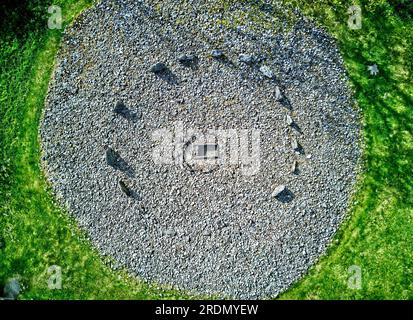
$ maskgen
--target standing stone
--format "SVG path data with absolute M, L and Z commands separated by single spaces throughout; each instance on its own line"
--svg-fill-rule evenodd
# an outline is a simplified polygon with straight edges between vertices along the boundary
M 125 104 L 121 101 L 118 101 L 115 106 L 114 111 L 113 109 L 114 113 L 124 116 L 125 117 L 129 116 L 128 115 L 128 109 Z
M 122 180 L 118 180 L 120 181 L 118 183 L 121 190 L 126 196 L 130 197 L 132 196 L 132 192 L 131 191 Z
M 290 117 L 292 116 L 287 115 L 286 117 L 286 121 L 287 125 L 292 126 L 294 122 L 292 118 Z
M 298 169 L 298 162 L 295 160 L 294 160 L 292 165 L 291 168 L 291 172 L 292 174 L 296 174 Z
M 294 151 L 298 151 L 300 150 L 300 146 L 296 138 L 293 138 L 291 142 L 291 146 Z
M 3 290 L 4 296 L 5 298 L 15 300 L 20 293 L 21 291 L 21 286 L 19 282 L 16 278 L 11 278 L 13 279 L 8 280 L 5 285 Z
M 271 197 L 278 197 L 282 195 L 286 190 L 286 186 L 284 185 L 280 185 L 276 187 L 272 193 Z
M 279 86 L 276 86 L 275 91 L 275 97 L 276 101 L 278 101 L 282 100 L 282 96 Z
M 109 147 L 106 149 L 106 153 L 105 156 L 107 164 L 116 169 L 117 169 L 118 165 L 119 155 L 116 151 Z

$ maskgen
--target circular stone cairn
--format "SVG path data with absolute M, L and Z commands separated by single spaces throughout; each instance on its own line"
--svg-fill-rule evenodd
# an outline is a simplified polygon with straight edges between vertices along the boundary
M 66 31 L 49 91 L 40 132 L 43 150 L 42 163 L 56 194 L 102 254 L 114 258 L 113 268 L 125 267 L 141 279 L 196 293 L 236 298 L 264 298 L 275 297 L 303 275 L 325 251 L 346 212 L 354 186 L 360 156 L 359 139 L 359 114 L 355 109 L 342 61 L 335 43 L 325 32 L 297 13 L 292 25 L 273 18 L 282 8 L 266 5 L 234 4 L 224 10 L 215 10 L 219 1 L 125 1 L 103 1 L 83 13 Z M 239 19 L 257 14 L 259 19 Z M 226 134 L 230 142 L 221 137 Z

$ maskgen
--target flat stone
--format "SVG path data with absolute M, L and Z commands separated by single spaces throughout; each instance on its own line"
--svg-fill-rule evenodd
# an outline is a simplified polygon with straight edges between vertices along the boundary
M 247 64 L 253 64 L 255 61 L 254 57 L 250 55 L 244 54 L 240 54 L 239 57 L 239 61 L 244 63 Z
M 264 76 L 270 79 L 273 79 L 274 78 L 274 74 L 272 70 L 267 66 L 264 65 L 260 67 L 259 70 Z
M 280 185 L 276 187 L 273 191 L 271 195 L 273 197 L 277 197 L 279 196 L 286 191 L 286 186 L 284 185 Z
M 172 229 L 169 229 L 165 231 L 165 235 L 171 236 L 175 236 L 176 235 L 176 231 Z

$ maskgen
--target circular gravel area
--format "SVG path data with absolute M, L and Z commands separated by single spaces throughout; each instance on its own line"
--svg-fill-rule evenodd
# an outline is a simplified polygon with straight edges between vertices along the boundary
M 219 1 L 125 1 L 104 1 L 83 13 L 65 33 L 47 100 L 40 132 L 43 150 L 42 163 L 55 192 L 102 254 L 114 258 L 113 268 L 125 267 L 140 278 L 196 293 L 238 298 L 266 298 L 275 296 L 286 289 L 312 266 L 325 250 L 346 213 L 355 182 L 360 154 L 359 139 L 360 133 L 359 120 L 341 58 L 335 43 L 326 33 L 298 14 L 292 26 L 271 17 L 282 9 L 275 6 L 236 4 L 219 11 Z

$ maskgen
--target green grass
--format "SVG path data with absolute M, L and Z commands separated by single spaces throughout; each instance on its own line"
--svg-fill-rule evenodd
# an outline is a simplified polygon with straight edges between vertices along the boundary
M 343 56 L 359 106 L 363 113 L 365 174 L 360 178 L 359 188 L 347 221 L 343 224 L 328 252 L 308 274 L 283 295 L 280 299 L 413 299 L 413 245 L 410 240 L 413 234 L 413 127 L 413 87 L 412 83 L 413 39 L 413 22 L 404 12 L 398 17 L 387 1 L 368 0 L 360 1 L 363 11 L 363 28 L 359 30 L 348 30 L 346 9 L 353 1 L 325 0 L 314 2 L 309 0 L 287 1 L 321 24 L 336 38 Z M 0 283 L 18 274 L 26 287 L 22 299 L 118 299 L 191 298 L 186 294 L 142 283 L 121 271 L 112 271 L 107 265 L 108 258 L 100 257 L 66 213 L 55 203 L 39 166 L 38 124 L 62 31 L 37 28 L 24 37 L 12 39 L 0 36 L 0 231 Z M 66 25 L 82 10 L 92 4 L 91 0 L 62 0 L 55 3 L 61 5 Z M 53 264 L 61 266 L 63 275 L 63 290 L 48 290 L 46 269 Z M 353 265 L 361 266 L 362 273 L 362 289 L 356 290 L 347 288 L 348 268 Z M 368 74 L 367 64 L 378 64 L 380 72 L 375 78 Z M 226 0 L 222 7 L 226 9 L 230 1 Z
M 363 26 L 361 30 L 349 30 L 346 26 L 348 1 L 318 1 L 318 6 L 311 6 L 302 1 L 297 1 L 297 5 L 307 14 L 317 18 L 337 40 L 353 85 L 355 95 L 364 117 L 365 171 L 360 183 L 350 218 L 342 227 L 328 253 L 310 272 L 306 277 L 281 297 L 287 299 L 304 298 L 327 299 L 413 299 L 413 245 L 410 240 L 413 234 L 413 182 L 411 178 L 413 170 L 413 102 L 412 65 L 413 45 L 412 40 L 413 28 L 412 19 L 401 20 L 385 1 L 362 1 Z M 347 282 L 349 277 L 348 268 L 353 265 L 360 266 L 362 273 L 362 286 L 360 290 L 348 289 Z M 380 73 L 375 77 L 369 75 L 366 66 L 374 63 L 378 65 Z M 335 10 L 325 10 L 326 6 Z
M 38 126 L 48 85 L 61 37 L 61 31 L 44 29 L 30 34 L 20 42 L 3 42 L 0 55 L 1 67 L 0 89 L 1 95 L 1 151 L 2 159 L 0 164 L 1 172 L 0 223 L 3 247 L 0 251 L 0 283 L 4 283 L 7 278 L 19 275 L 25 288 L 22 299 L 165 299 L 188 298 L 186 294 L 145 284 L 128 276 L 124 271 L 115 272 L 106 266 L 109 259 L 100 257 L 90 245 L 71 219 L 55 204 L 39 166 L 40 151 L 38 137 Z M 90 5 L 92 1 L 61 1 L 62 10 L 66 24 L 70 22 L 80 11 Z M 62 269 L 62 290 L 49 290 L 47 286 L 48 275 L 46 271 L 50 265 L 59 265 Z

